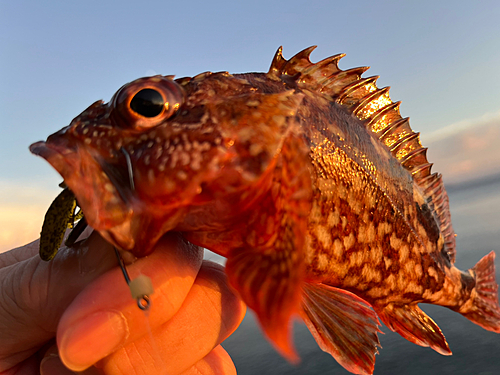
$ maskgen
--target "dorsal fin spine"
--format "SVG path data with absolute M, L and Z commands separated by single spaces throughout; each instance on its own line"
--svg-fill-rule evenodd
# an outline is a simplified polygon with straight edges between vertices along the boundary
M 398 140 L 407 135 L 406 129 L 408 124 L 409 120 L 408 118 L 401 118 L 395 121 L 390 125 L 386 129 L 383 133 L 379 138 L 390 150 Z
M 282 68 L 283 68 L 287 61 L 283 56 L 282 53 L 282 46 L 280 46 L 276 52 L 273 58 L 270 68 L 268 72 L 268 76 L 271 78 L 278 79 L 280 74 L 281 74 Z
M 436 173 L 432 175 L 434 177 L 427 186 L 424 187 L 424 192 L 427 196 L 431 197 L 435 197 L 441 187 L 442 183 L 442 176 Z M 435 199 L 432 199 L 429 201 L 434 203 Z
M 413 173 L 415 166 L 417 166 L 421 165 L 421 164 L 424 159 L 425 161 L 427 148 L 422 147 L 417 149 L 410 152 L 402 159 L 401 160 L 401 164 L 402 164 L 409 170 Z
M 419 180 L 420 182 L 422 180 L 431 174 L 431 171 L 433 163 L 428 163 L 415 167 L 412 171 L 412 175 L 419 185 L 420 184 Z
M 360 119 L 365 120 L 370 118 L 375 112 L 391 103 L 388 93 L 391 87 L 385 87 L 380 89 L 376 89 L 375 91 L 368 95 L 354 108 L 353 113 L 355 115 Z
M 399 140 L 391 149 L 391 151 L 396 158 L 401 161 L 403 165 L 402 160 L 412 152 L 418 150 L 419 147 L 421 147 L 418 137 L 419 137 L 419 133 L 409 133 Z
M 376 83 L 377 77 L 362 78 L 361 76 L 369 67 L 362 67 L 345 70 L 338 69 L 338 62 L 344 55 L 336 55 L 325 59 L 317 63 L 312 63 L 309 58 L 315 46 L 303 50 L 288 60 L 284 59 L 281 52 L 281 48 L 277 51 L 268 74 L 270 79 L 276 80 L 282 75 L 286 75 L 294 79 L 298 87 L 317 92 L 347 108 L 351 113 L 364 123 L 368 130 L 372 132 L 376 138 L 390 150 L 392 154 L 411 175 L 415 183 L 423 193 L 426 200 L 438 219 L 439 225 L 444 237 L 445 247 L 453 262 L 455 255 L 455 236 L 451 223 L 449 208 L 448 197 L 440 174 L 432 173 L 432 163 L 428 162 L 425 148 L 420 143 L 419 134 L 412 131 L 408 118 L 402 118 L 399 111 L 400 102 L 393 103 L 388 95 L 389 88 L 377 88 Z
M 302 74 L 306 76 L 314 76 L 314 72 L 315 73 L 319 71 L 323 73 L 321 75 L 326 81 L 331 75 L 340 71 L 338 64 L 339 60 L 345 56 L 345 54 L 338 54 L 327 58 L 315 64 L 311 64 L 311 66 L 305 69 Z
M 401 118 L 399 111 L 400 101 L 398 101 L 386 106 L 381 108 L 373 114 L 368 123 L 367 126 L 374 133 L 379 133 L 383 131 L 394 121 Z
M 346 86 L 342 94 L 339 95 L 338 102 L 345 105 L 349 106 L 358 101 L 355 99 L 365 99 L 366 95 L 373 92 L 377 89 L 376 82 L 379 76 L 373 76 L 366 78 L 359 78 L 354 82 Z M 349 102 L 345 103 L 347 99 Z
M 361 76 L 365 71 L 369 69 L 368 67 L 361 67 L 359 68 L 354 68 L 349 70 L 343 71 L 341 70 L 337 73 L 330 76 L 328 80 L 326 80 L 322 89 L 320 89 L 320 92 L 333 96 L 338 96 L 344 89 L 348 85 L 359 80 Z
M 309 47 L 301 51 L 292 57 L 288 62 L 288 64 L 293 65 L 297 64 L 298 62 L 302 62 L 302 60 L 306 60 L 307 62 L 311 63 L 310 58 L 310 54 L 318 47 L 315 45 L 310 47 Z

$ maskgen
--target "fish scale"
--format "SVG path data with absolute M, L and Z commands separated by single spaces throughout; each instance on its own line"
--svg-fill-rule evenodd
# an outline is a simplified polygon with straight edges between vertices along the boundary
M 380 321 L 416 345 L 428 346 L 442 354 L 452 354 L 440 329 L 418 306 L 422 301 L 452 308 L 483 328 L 500 334 L 500 317 L 493 251 L 482 259 L 465 273 L 455 268 L 455 236 L 451 222 L 448 197 L 440 174 L 434 173 L 420 140 L 389 95 L 389 88 L 377 88 L 377 77 L 361 77 L 368 67 L 340 70 L 337 63 L 344 55 L 336 55 L 313 64 L 309 57 L 315 47 L 309 47 L 287 60 L 278 48 L 268 72 L 237 74 L 204 72 L 194 77 L 155 76 L 138 79 L 121 87 L 108 103 L 97 101 L 62 130 L 31 146 L 30 151 L 47 159 L 62 176 L 85 215 L 87 222 L 115 247 L 139 257 L 150 253 L 158 239 L 168 231 L 180 231 L 187 240 L 227 257 L 226 270 L 230 283 L 257 316 L 263 330 L 278 351 L 292 361 L 297 361 L 289 322 L 300 315 L 321 348 L 354 374 L 373 374 Z M 46 258 L 53 256 L 46 245 L 44 252 Z

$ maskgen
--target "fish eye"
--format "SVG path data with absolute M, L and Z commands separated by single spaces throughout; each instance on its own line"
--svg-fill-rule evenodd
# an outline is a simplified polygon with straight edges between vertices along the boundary
M 165 103 L 163 98 L 161 94 L 157 91 L 153 89 L 148 88 L 141 90 L 134 95 L 130 103 L 130 108 L 135 112 L 145 117 L 155 117 L 159 115 L 163 111 Z
M 174 116 L 184 102 L 184 89 L 169 77 L 155 76 L 136 80 L 122 87 L 118 91 L 113 97 L 109 104 L 111 111 L 111 115 L 115 120 L 117 125 L 121 127 L 140 130 L 153 127 Z

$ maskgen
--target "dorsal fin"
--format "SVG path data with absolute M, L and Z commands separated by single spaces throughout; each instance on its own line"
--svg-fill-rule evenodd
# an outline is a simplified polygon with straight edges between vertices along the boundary
M 428 204 L 435 214 L 445 241 L 444 249 L 453 263 L 455 259 L 455 234 L 452 227 L 449 209 L 449 200 L 440 174 L 431 172 L 432 164 L 428 162 L 425 149 L 420 143 L 419 134 L 412 131 L 408 118 L 402 118 L 399 111 L 400 102 L 393 103 L 389 96 L 389 87 L 379 89 L 376 85 L 377 77 L 360 78 L 368 68 L 364 67 L 355 68 L 344 71 L 338 68 L 338 62 L 344 55 L 340 54 L 327 58 L 317 63 L 312 63 L 309 58 L 311 53 L 317 46 L 312 46 L 298 53 L 287 61 L 283 56 L 281 47 L 277 50 L 267 77 L 275 80 L 285 75 L 294 77 L 298 86 L 324 94 L 350 110 L 391 152 L 394 157 L 399 160 L 402 166 L 411 173 L 414 181 L 423 192 Z

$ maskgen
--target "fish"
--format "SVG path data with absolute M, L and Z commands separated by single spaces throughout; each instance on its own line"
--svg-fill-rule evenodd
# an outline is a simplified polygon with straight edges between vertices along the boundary
M 419 137 L 399 111 L 400 102 L 391 101 L 388 87 L 377 88 L 377 76 L 363 77 L 366 67 L 341 70 L 337 65 L 343 53 L 312 63 L 309 57 L 315 46 L 305 49 L 287 60 L 279 47 L 267 73 L 204 72 L 193 77 L 156 76 L 140 78 L 121 87 L 107 104 L 101 100 L 92 104 L 63 129 L 30 146 L 31 152 L 46 159 L 61 175 L 84 214 L 86 222 L 116 248 L 140 257 L 150 254 L 156 242 L 168 231 L 178 231 L 189 241 L 227 258 L 225 269 L 231 286 L 256 314 L 264 334 L 281 354 L 294 363 L 299 359 L 292 342 L 292 320 L 303 319 L 321 349 L 332 355 L 345 369 L 355 374 L 373 374 L 379 344 L 380 321 L 409 341 L 447 355 L 452 354 L 440 327 L 417 305 L 427 303 L 448 307 L 489 331 L 500 333 L 500 313 L 493 252 L 483 257 L 473 268 L 463 272 L 455 267 L 456 245 L 447 195 L 441 174 L 433 172 Z

